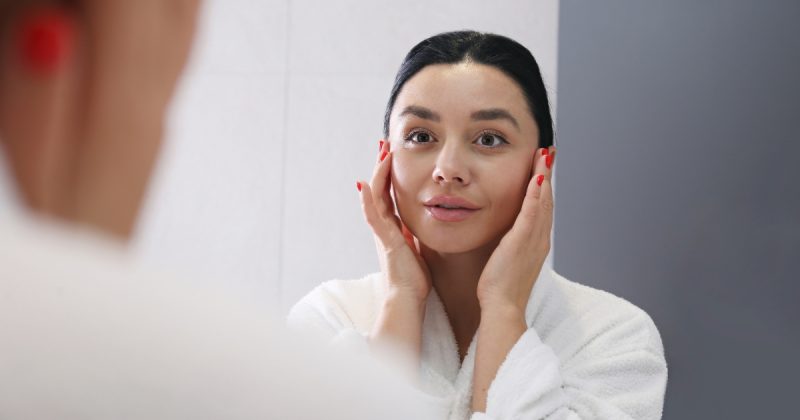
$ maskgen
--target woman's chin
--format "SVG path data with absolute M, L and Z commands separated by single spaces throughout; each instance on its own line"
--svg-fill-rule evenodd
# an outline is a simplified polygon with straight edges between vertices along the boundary
M 418 237 L 424 246 L 440 254 L 457 254 L 466 253 L 482 247 L 488 242 L 482 238 L 478 238 L 474 234 L 470 235 L 424 235 L 423 233 L 422 237 Z

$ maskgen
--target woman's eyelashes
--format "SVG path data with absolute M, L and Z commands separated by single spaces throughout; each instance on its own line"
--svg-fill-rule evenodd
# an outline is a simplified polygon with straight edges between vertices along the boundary
M 430 143 L 434 141 L 434 136 L 427 131 L 418 129 L 409 132 L 405 137 L 405 143 L 425 144 Z
M 500 147 L 509 143 L 504 137 L 496 133 L 490 132 L 482 132 L 474 142 L 476 144 L 482 147 L 489 148 L 495 148 Z
M 488 131 L 482 131 L 472 143 L 484 148 L 494 149 L 509 144 L 505 137 L 497 133 Z M 405 136 L 404 141 L 413 145 L 422 145 L 435 142 L 436 140 L 435 136 L 427 130 L 417 129 L 411 131 Z

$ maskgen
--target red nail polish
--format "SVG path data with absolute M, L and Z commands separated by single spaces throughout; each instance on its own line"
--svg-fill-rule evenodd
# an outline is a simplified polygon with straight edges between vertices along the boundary
M 547 156 L 549 154 L 549 150 L 547 148 L 543 148 L 541 152 L 542 157 L 543 156 Z
M 388 154 L 388 152 L 384 151 L 381 155 L 380 160 L 381 162 L 384 161 L 384 160 Z
M 358 182 L 356 183 L 357 187 L 357 189 L 360 193 L 362 189 L 362 186 L 360 182 Z
M 24 67 L 34 73 L 47 74 L 56 71 L 72 52 L 75 32 L 72 19 L 64 11 L 54 7 L 48 8 L 38 8 L 28 12 L 22 17 L 18 29 L 16 42 L 18 47 L 18 53 Z
M 540 186 L 541 186 L 544 180 L 544 175 L 538 175 L 537 180 L 537 185 Z
M 383 149 L 384 141 L 381 140 L 379 143 L 379 150 L 382 150 Z
M 553 160 L 553 156 L 552 155 L 548 155 L 545 160 L 546 167 L 549 169 L 552 167 Z

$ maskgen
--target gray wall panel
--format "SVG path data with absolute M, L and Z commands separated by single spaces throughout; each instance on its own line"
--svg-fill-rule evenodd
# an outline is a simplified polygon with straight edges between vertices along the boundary
M 796 379 L 800 374 L 800 363 L 794 355 L 800 343 L 800 261 L 800 117 L 800 23 L 800 3 L 785 1 L 703 1 L 640 2 L 615 0 L 599 2 L 562 1 L 560 11 L 557 206 L 554 251 L 554 266 L 567 277 L 621 295 L 648 311 L 662 331 L 670 372 L 664 419 L 745 419 L 796 416 Z

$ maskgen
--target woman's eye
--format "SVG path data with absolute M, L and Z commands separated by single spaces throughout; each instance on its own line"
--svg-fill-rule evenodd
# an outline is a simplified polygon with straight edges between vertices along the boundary
M 487 147 L 496 147 L 507 143 L 507 141 L 501 137 L 497 135 L 489 133 L 484 133 L 477 139 L 477 143 L 482 146 Z
M 407 139 L 416 143 L 426 143 L 431 142 L 432 138 L 430 134 L 425 132 L 412 132 L 407 138 Z

